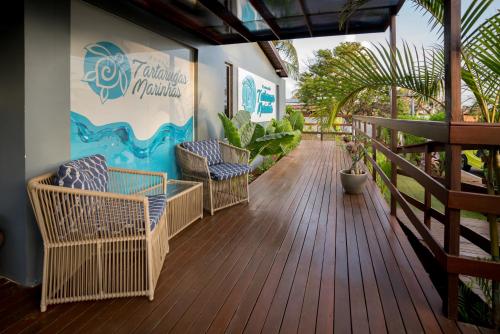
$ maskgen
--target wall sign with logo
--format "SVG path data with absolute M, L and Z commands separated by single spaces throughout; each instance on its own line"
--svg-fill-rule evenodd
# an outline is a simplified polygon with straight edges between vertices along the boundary
M 266 80 L 259 76 L 240 68 L 238 70 L 238 110 L 245 110 L 251 113 L 251 120 L 254 122 L 267 122 L 276 117 L 276 101 L 277 97 L 276 92 L 276 85 L 270 81 Z
M 175 144 L 193 139 L 194 91 L 194 75 L 193 50 L 154 33 L 141 28 L 85 3 L 75 0 L 72 2 L 71 35 L 71 159 L 98 153 L 105 155 L 110 165 L 119 167 L 167 172 L 170 178 L 179 177 L 175 159 Z

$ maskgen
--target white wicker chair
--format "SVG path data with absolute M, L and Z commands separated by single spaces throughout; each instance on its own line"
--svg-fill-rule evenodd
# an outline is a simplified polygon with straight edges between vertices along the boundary
M 167 215 L 164 209 L 155 227 L 151 231 L 148 195 L 166 194 L 167 181 L 166 174 L 114 168 L 109 168 L 109 177 L 108 192 L 82 190 L 53 185 L 55 174 L 47 174 L 31 179 L 28 184 L 28 190 L 36 218 L 44 242 L 44 254 L 41 311 L 45 311 L 47 305 L 68 302 L 144 295 L 153 300 L 154 291 L 164 260 L 169 249 L 168 244 Z
M 207 157 L 192 152 L 179 144 L 176 151 L 177 157 L 177 161 L 181 169 L 183 179 L 194 181 L 203 182 L 203 194 L 204 208 L 212 215 L 217 211 L 240 203 L 249 201 L 248 172 L 237 176 L 222 180 L 215 180 L 211 175 Z M 218 141 L 222 157 L 224 163 L 230 163 L 248 166 L 249 162 L 249 151 L 228 144 L 221 141 Z

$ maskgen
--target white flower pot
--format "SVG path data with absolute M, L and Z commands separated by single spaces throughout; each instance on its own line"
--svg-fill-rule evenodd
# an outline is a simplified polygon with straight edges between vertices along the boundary
M 353 194 L 359 194 L 363 192 L 364 186 L 367 180 L 368 174 L 364 171 L 360 174 L 350 174 L 350 170 L 347 169 L 339 171 L 342 185 L 346 193 Z

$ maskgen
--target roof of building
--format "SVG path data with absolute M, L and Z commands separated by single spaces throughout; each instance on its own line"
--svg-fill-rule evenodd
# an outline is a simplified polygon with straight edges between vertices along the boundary
M 277 74 L 282 77 L 287 77 L 286 69 L 274 46 L 269 41 L 277 40 L 350 34 L 384 32 L 390 24 L 390 17 L 398 12 L 405 0 L 372 0 L 361 6 L 354 11 L 345 25 L 340 28 L 340 18 L 344 7 L 350 0 L 287 0 L 286 2 L 270 0 L 121 0 L 114 2 L 108 2 L 104 0 L 86 0 L 94 4 L 109 8 L 111 3 L 114 8 L 126 6 L 128 11 L 147 12 L 164 21 L 173 24 L 193 33 L 212 44 L 229 44 L 251 42 L 257 42 L 276 70 Z
M 312 37 L 336 35 L 381 32 L 385 31 L 389 25 L 391 14 L 397 13 L 405 0 L 372 0 L 358 8 L 350 18 L 346 25 L 340 28 L 339 22 L 343 7 L 351 0 L 289 0 L 285 2 L 269 0 L 186 0 L 127 0 L 137 6 L 160 16 L 165 19 L 192 31 L 215 44 L 226 44 Z

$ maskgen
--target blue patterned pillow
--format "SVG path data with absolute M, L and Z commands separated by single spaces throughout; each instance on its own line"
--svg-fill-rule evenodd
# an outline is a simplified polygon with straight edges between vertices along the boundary
M 76 160 L 70 161 L 60 166 L 55 181 L 56 185 L 77 189 L 107 192 L 108 184 L 109 177 L 108 172 L 108 168 L 105 157 L 101 155 L 94 155 Z
M 207 140 L 192 142 L 184 142 L 182 145 L 184 148 L 194 153 L 207 158 L 208 165 L 211 166 L 216 164 L 223 163 L 223 158 L 220 149 L 219 143 L 217 139 L 211 139 Z

